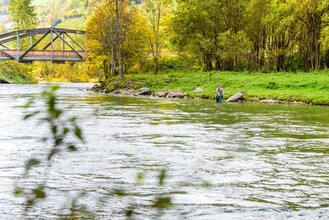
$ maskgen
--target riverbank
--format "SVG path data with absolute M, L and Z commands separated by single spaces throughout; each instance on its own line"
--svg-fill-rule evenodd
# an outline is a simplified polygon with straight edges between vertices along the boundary
M 4 63 L 0 63 L 0 83 L 9 83 L 28 84 L 37 83 L 36 79 L 30 75 L 28 73 L 31 67 L 30 67 L 25 64 L 19 64 L 11 62 L 2 62 Z
M 245 97 L 246 101 L 261 102 L 298 103 L 302 103 L 318 105 L 329 105 L 329 70 L 307 73 L 302 72 L 292 73 L 256 73 L 216 72 L 190 72 L 186 71 L 162 73 L 156 75 L 152 74 L 133 74 L 125 75 L 125 79 L 122 81 L 114 77 L 109 83 L 102 83 L 98 90 L 104 92 L 108 93 L 116 91 L 137 91 L 141 88 L 147 87 L 151 89 L 153 94 L 165 90 L 179 90 L 185 93 L 187 97 L 195 98 L 214 99 L 214 92 L 218 82 L 222 84 L 225 90 L 225 99 L 240 91 L 244 91 L 247 93 Z

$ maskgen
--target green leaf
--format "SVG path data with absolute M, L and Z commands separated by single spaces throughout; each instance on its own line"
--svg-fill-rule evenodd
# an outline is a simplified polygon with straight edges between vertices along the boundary
M 121 197 L 126 196 L 127 196 L 127 194 L 124 190 L 118 189 L 114 189 L 113 192 L 113 194 Z
M 32 100 L 28 101 L 24 106 L 21 107 L 27 109 L 31 107 L 32 105 L 33 103 L 34 105 L 34 100 Z
M 72 123 L 76 123 L 77 119 L 77 117 L 72 117 L 68 120 Z
M 56 137 L 55 141 L 55 145 L 58 146 L 62 144 L 63 140 L 63 138 L 61 137 Z
M 77 151 L 77 150 L 76 146 L 72 145 L 69 145 L 67 148 L 67 149 L 69 152 L 73 152 Z
M 63 129 L 63 136 L 65 136 L 69 133 L 70 129 L 66 127 Z
M 75 128 L 75 136 L 79 138 L 81 140 L 83 140 L 82 134 L 82 130 L 77 126 Z
M 128 209 L 126 210 L 125 211 L 125 216 L 130 218 L 131 217 L 133 216 L 134 212 L 134 210 L 132 209 Z
M 51 151 L 50 150 L 47 160 L 48 158 L 48 161 L 52 159 L 52 157 L 58 153 L 60 151 L 56 148 L 52 148 Z
M 24 115 L 23 120 L 26 120 L 34 116 L 39 113 L 40 113 L 40 111 L 37 111 Z
M 145 174 L 143 172 L 139 172 L 137 175 L 137 179 L 136 177 L 137 181 L 137 185 L 141 184 L 141 183 L 144 179 L 145 178 Z
M 34 199 L 30 199 L 26 201 L 26 206 L 29 206 L 27 207 L 32 206 L 35 204 L 35 200 Z
M 53 125 L 51 130 L 52 132 L 52 134 L 56 134 L 57 132 L 57 126 L 55 125 Z
M 43 187 L 39 187 L 37 188 L 32 190 L 33 193 L 36 199 L 42 199 L 46 198 L 46 194 Z
M 162 170 L 161 171 L 161 172 L 159 176 L 159 185 L 164 185 L 164 181 L 166 177 L 166 170 L 164 169 Z
M 171 199 L 170 197 L 158 197 L 156 200 L 155 202 L 154 200 L 153 207 L 162 209 L 165 208 L 169 207 L 171 204 L 172 206 Z
M 17 186 L 16 188 L 15 186 L 14 195 L 17 196 L 23 193 L 23 189 Z
M 39 165 L 40 164 L 40 160 L 34 158 L 29 160 L 28 160 L 26 164 L 25 165 L 25 169 L 26 173 L 35 166 Z

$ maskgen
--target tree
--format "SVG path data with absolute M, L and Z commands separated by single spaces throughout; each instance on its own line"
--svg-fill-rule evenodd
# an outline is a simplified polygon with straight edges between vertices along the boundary
M 138 15 L 136 9 L 126 1 L 104 1 L 95 6 L 87 21 L 86 28 L 88 41 L 87 45 L 89 52 L 90 50 L 91 57 L 95 62 L 99 62 L 101 60 L 103 72 L 104 72 L 105 81 L 109 80 L 110 75 L 119 75 L 122 80 L 123 78 L 123 74 L 129 68 L 133 66 L 137 56 L 142 57 L 145 50 L 145 45 L 142 40 L 146 38 L 145 29 L 145 24 Z
M 246 0 L 209 0 L 205 2 L 194 0 L 188 0 L 179 2 L 176 14 L 172 22 L 172 26 L 174 34 L 173 41 L 180 51 L 188 51 L 193 54 L 201 63 L 205 71 L 218 70 L 237 70 L 245 68 L 243 62 L 244 54 L 249 52 L 250 44 L 249 40 L 244 30 L 246 22 L 245 16 L 246 4 Z M 234 45 L 234 48 L 227 45 Z
M 147 21 L 148 29 L 148 39 L 151 52 L 153 59 L 153 67 L 154 65 L 153 72 L 158 74 L 159 66 L 159 59 L 161 51 L 162 46 L 165 40 L 166 35 L 163 27 L 164 25 L 165 18 L 169 13 L 169 7 L 172 1 L 168 0 L 144 0 L 144 15 Z
M 300 47 L 304 60 L 305 70 L 315 70 L 320 69 L 321 65 L 321 32 L 323 25 L 325 15 L 328 15 L 329 9 L 329 0 L 296 0 L 296 17 L 301 23 Z
M 25 29 L 29 29 L 33 28 L 37 26 L 37 19 L 34 6 L 32 6 L 31 0 L 10 0 L 8 9 L 12 19 L 16 24 L 16 25 L 15 29 L 18 30 Z
M 178 50 L 182 52 L 184 51 L 192 54 L 200 63 L 205 71 L 209 71 L 213 70 L 213 61 L 216 57 L 215 52 L 218 48 L 217 43 L 217 33 L 221 33 L 223 30 L 219 10 L 217 10 L 219 4 L 214 0 L 204 2 L 196 0 L 191 0 L 187 1 L 181 1 L 178 5 L 176 13 L 175 11 L 175 16 L 172 20 L 171 26 L 173 31 L 172 41 Z
M 265 52 L 267 59 L 267 65 L 266 67 L 268 70 L 285 71 L 289 69 L 289 62 L 296 52 L 296 42 L 298 31 L 298 24 L 294 15 L 294 11 L 296 6 L 293 2 L 283 2 L 279 0 L 272 0 L 271 4 L 268 7 L 268 11 L 267 15 L 263 18 L 262 22 L 265 26 L 266 36 Z

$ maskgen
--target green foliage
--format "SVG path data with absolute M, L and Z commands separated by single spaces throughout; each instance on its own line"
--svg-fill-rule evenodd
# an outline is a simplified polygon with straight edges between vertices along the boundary
M 40 160 L 32 158 L 33 159 L 29 159 L 26 163 L 25 168 L 26 175 L 27 174 L 29 170 L 33 168 L 33 167 L 38 165 L 40 164 Z
M 241 71 L 248 70 L 260 70 L 265 72 L 278 71 L 315 70 L 329 66 L 328 39 L 327 32 L 329 7 L 327 0 L 309 0 L 305 1 L 293 0 L 286 1 L 268 0 L 253 0 L 221 1 L 211 0 L 203 1 L 191 0 L 189 1 L 179 1 L 175 17 L 172 20 L 172 42 L 178 51 L 193 54 L 206 71 L 217 70 Z M 325 58 L 320 60 L 321 56 Z
M 25 171 L 21 178 L 16 185 L 13 193 L 14 195 L 25 199 L 23 216 L 27 217 L 31 208 L 37 208 L 38 202 L 43 200 L 50 199 L 49 189 L 47 185 L 47 181 L 50 170 L 55 162 L 54 158 L 59 157 L 65 150 L 72 151 L 76 151 L 77 147 L 72 141 L 71 136 L 83 143 L 84 139 L 82 129 L 77 125 L 78 117 L 65 117 L 65 110 L 58 108 L 58 97 L 56 93 L 60 87 L 55 85 L 50 87 L 42 93 L 42 95 L 45 105 L 42 109 L 37 108 L 33 100 L 29 100 L 22 108 L 26 111 L 26 115 L 25 120 L 29 120 L 34 118 L 41 123 L 45 123 L 50 128 L 48 132 L 49 137 L 43 139 L 50 140 L 46 158 L 31 158 L 26 161 L 25 166 Z M 159 171 L 158 180 L 158 189 L 150 206 L 155 209 L 161 211 L 171 206 L 172 204 L 171 198 L 167 192 L 162 192 L 167 176 L 167 171 L 163 169 Z M 87 207 L 79 205 L 78 201 L 87 194 L 81 193 L 72 199 L 69 207 L 64 207 L 71 212 L 62 216 L 66 219 L 78 219 L 83 216 L 87 218 L 96 219 L 95 213 L 90 212 Z M 109 196 L 125 197 L 129 197 L 136 194 L 130 186 L 129 190 L 119 189 L 110 190 Z M 139 213 L 135 211 L 139 204 L 132 204 L 125 209 L 124 213 L 126 217 L 132 218 Z M 137 174 L 135 188 L 141 186 L 142 182 L 145 178 L 145 173 L 141 172 Z M 161 216 L 161 212 L 158 212 L 157 217 Z M 43 168 L 43 172 L 39 171 Z M 32 183 L 37 180 L 35 184 Z
M 99 76 L 93 75 L 88 71 L 88 70 L 87 66 L 83 63 L 75 63 L 67 62 L 64 64 L 53 64 L 50 62 L 35 62 L 34 61 L 32 70 L 30 71 L 31 75 L 40 80 L 43 80 L 56 82 L 96 82 L 98 77 Z
M 50 147 L 48 148 L 47 157 L 43 159 L 41 158 L 32 158 L 27 160 L 25 164 L 25 172 L 20 183 L 16 184 L 14 195 L 25 198 L 24 208 L 26 216 L 31 208 L 36 206 L 39 201 L 47 198 L 47 177 L 54 162 L 54 158 L 61 156 L 59 155 L 65 151 L 73 152 L 77 150 L 76 146 L 68 137 L 72 135 L 81 142 L 85 141 L 83 135 L 81 128 L 78 126 L 76 117 L 65 118 L 64 111 L 58 107 L 58 100 L 56 92 L 59 88 L 58 86 L 51 86 L 41 94 L 45 103 L 45 109 L 41 110 L 35 108 L 33 100 L 31 100 L 22 107 L 27 111 L 24 117 L 24 121 L 30 119 L 40 116 L 36 118 L 42 123 L 46 123 L 50 129 L 49 131 L 50 137 L 44 138 L 50 140 Z M 41 181 L 33 186 L 31 184 L 25 185 L 27 180 L 31 178 L 30 173 L 38 167 L 44 169 L 43 176 L 40 174 L 36 174 Z M 72 207 L 76 207 L 76 200 L 73 200 Z M 76 212 L 76 208 L 72 209 L 72 214 Z
M 145 22 L 137 12 L 136 8 L 126 3 L 122 4 L 118 8 L 115 2 L 104 1 L 100 1 L 98 7 L 95 7 L 88 19 L 86 24 L 86 28 L 88 41 L 87 46 L 89 53 L 88 68 L 96 70 L 101 68 L 102 75 L 101 80 L 107 81 L 111 75 L 115 75 L 119 74 L 123 78 L 123 72 L 125 73 L 133 69 L 143 66 L 148 55 L 146 48 L 147 41 L 146 40 Z M 119 18 L 117 14 L 120 10 Z M 97 64 L 97 68 L 93 67 Z
M 37 23 L 37 19 L 34 6 L 32 6 L 32 4 L 31 0 L 10 0 L 8 9 L 12 20 L 16 23 L 16 27 L 15 28 L 16 30 L 29 29 L 36 27 Z
M 171 204 L 171 198 L 169 197 L 158 197 L 154 202 L 153 207 L 161 209 L 168 208 Z
M 17 63 L 13 61 L 3 62 L 4 61 L 0 62 L 0 81 L 3 80 L 12 83 L 18 83 L 22 84 L 29 83 L 35 83 L 37 82 L 29 73 L 32 67 L 26 64 Z

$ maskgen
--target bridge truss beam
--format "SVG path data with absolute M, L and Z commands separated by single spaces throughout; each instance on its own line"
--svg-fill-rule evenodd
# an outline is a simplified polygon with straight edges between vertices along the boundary
M 55 62 L 76 61 L 85 61 L 87 53 L 86 49 L 77 42 L 71 35 L 85 35 L 85 31 L 65 29 L 55 28 L 42 28 L 40 29 L 20 30 L 7 33 L 0 35 L 0 60 L 15 60 L 18 62 L 47 61 Z M 61 41 L 63 47 L 59 50 L 55 50 L 54 46 L 56 41 Z M 28 37 L 30 42 L 28 48 L 24 49 L 24 45 L 20 43 Z M 48 37 L 50 38 L 49 42 L 44 46 L 43 40 Z M 41 35 L 35 42 L 34 38 Z M 67 50 L 66 47 L 67 46 L 72 50 Z M 68 37 L 69 41 L 64 38 Z M 48 49 L 50 46 L 50 50 Z

